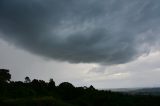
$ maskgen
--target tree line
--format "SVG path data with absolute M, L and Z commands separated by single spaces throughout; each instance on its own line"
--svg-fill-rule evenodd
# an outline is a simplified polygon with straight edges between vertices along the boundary
M 25 77 L 25 81 L 24 82 L 20 81 L 11 81 L 11 75 L 7 69 L 0 69 L 0 106 L 29 106 L 27 105 L 34 106 L 160 106 L 160 96 L 144 95 L 131 95 L 126 93 L 122 93 L 114 92 L 103 90 L 99 90 L 95 89 L 92 85 L 89 87 L 76 87 L 70 83 L 68 82 L 63 82 L 57 86 L 55 84 L 54 80 L 50 78 L 49 82 L 46 82 L 42 80 L 34 79 L 31 81 L 29 77 Z

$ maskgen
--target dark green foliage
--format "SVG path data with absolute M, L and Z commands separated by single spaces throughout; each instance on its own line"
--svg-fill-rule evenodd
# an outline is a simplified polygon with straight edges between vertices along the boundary
M 48 88 L 51 90 L 55 89 L 56 88 L 55 83 L 53 79 L 50 79 L 48 84 Z
M 62 101 L 49 96 L 47 97 L 43 96 L 45 97 L 28 98 L 14 99 L 7 99 L 2 102 L 1 101 L 1 106 L 3 105 L 6 106 L 73 106 L 73 105 L 66 103 L 65 103 Z
M 7 69 L 0 69 L 0 82 L 5 82 L 10 81 L 11 77 L 10 73 L 9 75 L 9 70 Z
M 58 87 L 58 88 L 63 89 L 73 89 L 74 87 L 72 84 L 67 82 L 65 82 L 61 83 Z
M 49 83 L 46 82 L 42 80 L 35 79 L 32 81 L 30 81 L 29 77 L 25 77 L 25 82 L 18 81 L 16 82 L 12 81 L 8 82 L 6 81 L 9 81 L 11 77 L 8 70 L 3 69 L 1 72 L 1 82 L 5 82 L 0 85 L 0 106 L 160 106 L 160 96 L 142 95 L 133 95 L 115 92 L 100 90 L 96 90 L 92 85 L 89 87 L 74 87 L 71 83 L 65 82 L 61 83 L 59 86 L 55 86 L 55 83 L 53 79 L 50 79 Z

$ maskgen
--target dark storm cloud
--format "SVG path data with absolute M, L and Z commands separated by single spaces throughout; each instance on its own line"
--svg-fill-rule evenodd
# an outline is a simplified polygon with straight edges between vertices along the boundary
M 36 54 L 49 58 L 77 63 L 81 62 L 88 63 L 116 64 L 128 62 L 148 52 L 153 49 L 158 48 L 159 44 L 159 38 L 160 16 L 160 1 L 158 0 L 93 0 L 28 0 L 0 0 L 0 29 L 1 33 L 0 37 L 13 44 L 19 47 L 29 51 Z

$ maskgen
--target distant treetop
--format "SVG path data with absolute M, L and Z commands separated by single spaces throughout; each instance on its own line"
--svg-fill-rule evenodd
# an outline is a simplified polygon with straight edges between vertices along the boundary
M 0 82 L 5 82 L 10 81 L 11 77 L 11 74 L 10 74 L 8 69 L 0 69 Z

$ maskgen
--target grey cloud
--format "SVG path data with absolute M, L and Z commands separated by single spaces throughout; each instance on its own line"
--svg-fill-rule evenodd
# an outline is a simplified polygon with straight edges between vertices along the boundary
M 57 60 L 66 61 L 77 63 L 81 62 L 88 63 L 115 64 L 125 63 L 133 60 L 145 53 L 147 53 L 159 44 L 159 39 L 160 15 L 160 0 L 100 0 L 79 0 L 81 1 L 73 0 L 8 0 L 0 0 L 0 29 L 1 33 L 0 37 L 11 43 L 32 53 L 43 56 L 48 58 L 52 58 Z

